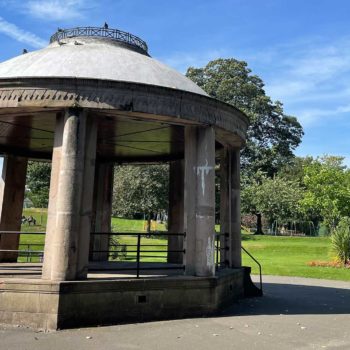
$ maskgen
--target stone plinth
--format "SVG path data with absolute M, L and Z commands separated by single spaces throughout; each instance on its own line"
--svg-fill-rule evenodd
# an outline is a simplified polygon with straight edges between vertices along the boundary
M 212 314 L 236 300 L 244 294 L 243 282 L 244 278 L 244 269 L 236 269 L 224 270 L 216 277 L 199 277 L 183 276 L 160 278 L 149 278 L 96 281 L 91 280 L 81 281 L 51 281 L 23 279 L 6 279 L 0 282 L 0 323 L 11 325 L 24 325 L 39 329 L 51 330 L 76 327 L 91 326 L 130 322 L 171 319 L 187 317 L 197 317 Z

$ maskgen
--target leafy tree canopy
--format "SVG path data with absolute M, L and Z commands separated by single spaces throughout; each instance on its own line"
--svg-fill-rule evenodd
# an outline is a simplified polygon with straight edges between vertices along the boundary
M 168 198 L 169 174 L 168 165 L 137 165 L 133 166 L 127 165 L 122 166 L 116 166 L 115 170 L 113 204 L 113 214 L 118 216 L 131 217 L 137 213 L 152 214 L 164 210 L 168 211 Z
M 302 190 L 298 182 L 294 180 L 289 180 L 279 176 L 277 176 L 270 178 L 260 174 L 258 181 L 255 181 L 245 186 L 242 192 L 242 209 L 244 212 L 253 214 L 262 213 L 272 224 L 275 220 L 282 222 L 294 221 L 298 217 L 299 209 L 299 203 L 302 197 Z
M 304 173 L 303 182 L 305 189 L 304 197 L 301 202 L 301 207 L 305 215 L 311 216 L 323 221 L 330 229 L 334 228 L 337 224 L 341 217 L 347 216 L 350 211 L 350 172 L 343 163 L 344 157 L 328 156 L 314 159 L 308 164 L 304 165 L 303 169 Z
M 259 170 L 271 177 L 287 162 L 293 158 L 293 150 L 300 144 L 303 133 L 302 128 L 296 118 L 284 114 L 282 102 L 272 101 L 270 97 L 265 94 L 263 81 L 257 75 L 253 75 L 246 62 L 231 58 L 229 59 L 219 59 L 211 61 L 203 68 L 188 67 L 186 75 L 206 91 L 211 96 L 234 106 L 246 113 L 250 120 L 247 145 L 242 153 L 242 162 L 243 170 L 251 174 Z
M 50 183 L 51 167 L 51 163 L 47 162 L 29 161 L 28 164 L 26 184 L 26 195 L 33 203 L 34 207 L 40 208 L 44 208 L 48 206 L 49 191 Z

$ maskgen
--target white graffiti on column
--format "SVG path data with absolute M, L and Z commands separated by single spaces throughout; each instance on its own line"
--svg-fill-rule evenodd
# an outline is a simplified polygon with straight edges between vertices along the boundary
M 204 197 L 205 191 L 205 178 L 213 168 L 212 166 L 208 166 L 208 162 L 206 159 L 206 165 L 202 166 L 200 166 L 196 167 L 197 175 L 197 176 L 200 175 L 201 177 L 201 186 L 203 195 Z

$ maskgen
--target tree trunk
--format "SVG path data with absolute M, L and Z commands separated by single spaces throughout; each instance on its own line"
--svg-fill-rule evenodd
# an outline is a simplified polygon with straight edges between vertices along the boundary
M 256 229 L 255 235 L 264 235 L 262 228 L 262 217 L 261 213 L 257 213 L 259 214 L 256 214 L 257 220 L 257 231 Z
M 151 230 L 151 215 L 149 212 L 147 220 L 147 233 L 150 234 Z

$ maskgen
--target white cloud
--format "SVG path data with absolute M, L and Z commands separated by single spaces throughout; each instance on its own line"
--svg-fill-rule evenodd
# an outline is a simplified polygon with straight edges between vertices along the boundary
M 334 41 L 327 41 L 316 38 L 312 40 L 291 43 L 290 47 L 286 44 L 268 49 L 268 62 L 264 61 L 260 65 L 259 56 L 251 62 L 265 72 L 263 76 L 267 93 L 274 99 L 280 100 L 285 104 L 286 113 L 296 115 L 306 127 L 320 121 L 325 122 L 338 117 L 343 118 L 345 113 L 350 113 L 350 108 L 344 106 L 350 98 L 350 59 L 350 38 L 344 37 Z
M 304 126 L 308 126 L 322 119 L 325 121 L 329 120 L 330 118 L 334 119 L 339 118 L 345 113 L 349 113 L 350 111 L 350 106 L 349 104 L 347 105 L 343 105 L 330 109 L 313 108 L 300 110 L 297 114 L 299 119 Z
M 42 39 L 34 34 L 30 32 L 24 30 L 18 27 L 14 24 L 6 21 L 6 20 L 1 17 L 0 18 L 0 33 L 2 33 L 18 41 L 19 42 L 29 45 L 35 48 L 39 48 L 43 47 L 47 45 L 47 41 Z
M 64 20 L 69 20 L 76 19 L 84 17 L 84 12 L 88 9 L 92 7 L 88 5 L 88 1 L 82 0 L 31 0 L 26 3 L 25 7 L 29 14 L 33 17 L 50 21 L 55 20 L 59 21 Z

